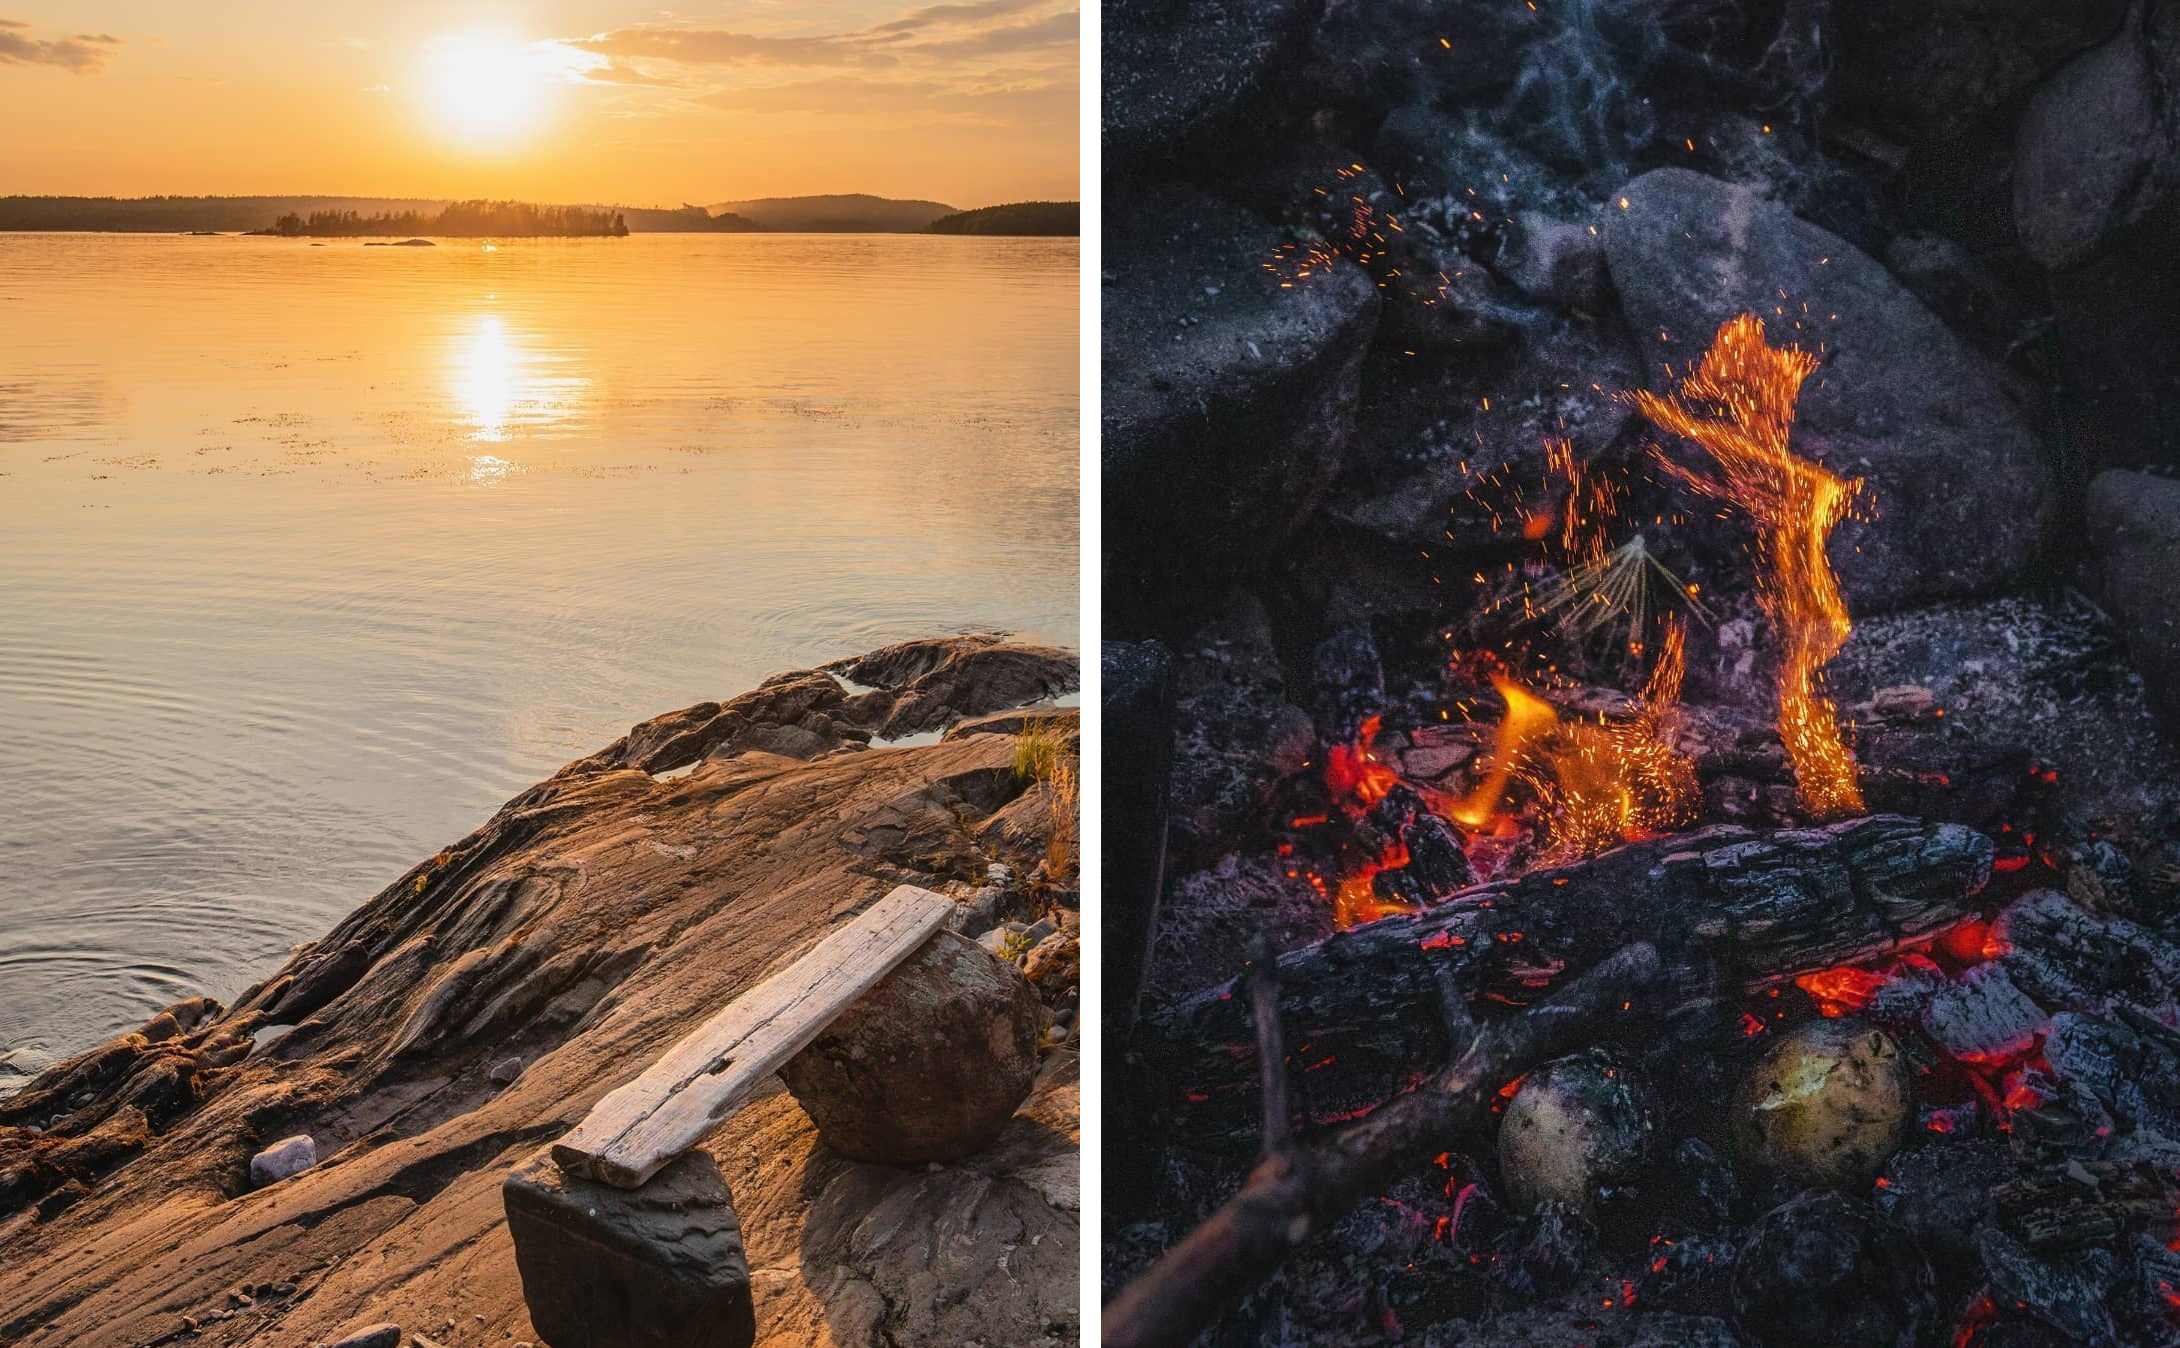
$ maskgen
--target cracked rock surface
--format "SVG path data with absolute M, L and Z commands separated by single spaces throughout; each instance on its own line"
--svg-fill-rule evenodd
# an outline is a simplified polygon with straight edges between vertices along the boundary
M 46 1069 L 0 1103 L 0 1342 L 37 1345 L 329 1343 L 379 1321 L 454 1346 L 533 1341 L 499 1190 L 507 1173 L 714 1012 L 901 882 L 967 896 L 998 873 L 1031 876 L 1045 850 L 1031 808 L 1007 831 L 979 826 L 1040 787 L 1015 776 L 1011 733 L 964 733 L 938 743 L 864 749 L 852 736 L 805 759 L 746 746 L 765 725 L 883 724 L 874 703 L 844 713 L 809 670 L 771 680 L 755 694 L 658 718 L 516 797 L 480 829 L 403 875 L 229 1008 L 189 1002 L 134 1033 Z M 1046 1048 L 1031 1097 L 989 1146 L 955 1164 L 916 1170 L 857 1164 L 833 1155 L 784 1089 L 762 1094 L 704 1142 L 733 1192 L 747 1248 L 761 1345 L 1029 1344 L 1077 1341 L 1077 1115 L 1074 1052 Z M 1058 681 L 1061 652 L 995 657 L 956 639 L 929 667 L 1005 661 L 1007 687 Z M 314 1138 L 318 1164 L 262 1189 L 251 1188 L 249 1159 L 282 1138 Z M 972 693 L 939 722 L 1003 710 Z M 525 1065 L 511 1082 L 491 1076 L 512 1055 Z

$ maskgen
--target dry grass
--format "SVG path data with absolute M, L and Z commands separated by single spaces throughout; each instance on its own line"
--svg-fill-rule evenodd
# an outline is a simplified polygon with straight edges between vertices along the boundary
M 1046 875 L 1055 881 L 1072 874 L 1078 862 L 1080 785 L 1078 744 L 1065 722 L 1056 717 L 1029 721 L 1015 739 L 1013 767 L 1018 778 L 1033 783 L 1043 796 L 1047 819 Z

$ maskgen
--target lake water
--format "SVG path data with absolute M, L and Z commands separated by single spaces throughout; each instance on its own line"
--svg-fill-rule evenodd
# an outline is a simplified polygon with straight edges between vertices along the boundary
M 767 675 L 920 635 L 982 629 L 1077 645 L 1077 252 L 1074 240 L 737 235 L 363 247 L 357 241 L 0 234 L 0 1049 L 64 1055 L 140 1023 L 159 1007 L 200 992 L 230 998 L 412 864 L 474 828 L 509 796 L 652 714 L 746 690 Z

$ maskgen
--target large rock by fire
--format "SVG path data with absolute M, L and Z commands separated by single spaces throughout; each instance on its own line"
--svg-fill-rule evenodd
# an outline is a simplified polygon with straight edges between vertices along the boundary
M 1668 389 L 1708 347 L 1724 322 L 1748 312 L 1765 320 L 1767 339 L 1821 353 L 1823 365 L 1801 388 L 1792 448 L 1842 475 L 1864 477 L 1877 497 L 1878 520 L 1841 526 L 1831 551 L 1852 608 L 1861 613 L 1998 590 L 2026 580 L 2036 567 L 2053 509 L 2051 473 L 2030 428 L 2002 385 L 1944 326 L 1872 258 L 1764 196 L 1760 189 L 1678 169 L 1659 169 L 1631 181 L 1601 212 L 1607 262 L 1628 319 L 1643 344 L 1653 388 Z
M 2054 271 L 2067 271 L 2086 263 L 2180 192 L 2180 108 L 2172 105 L 2170 85 L 2180 54 L 2180 16 L 2168 6 L 2136 3 L 2119 31 L 2094 49 L 2075 58 L 2039 87 L 2023 112 L 2017 133 L 2013 195 L 2016 225 L 2024 246 L 2039 263 Z
M 2102 601 L 2122 620 L 2128 651 L 2148 690 L 2152 706 L 2169 731 L 2180 735 L 2180 481 L 2125 470 L 2103 473 L 2091 482 L 2088 506 L 2090 543 L 2099 563 Z
M 1279 80 L 1300 60 L 1324 3 L 1318 0 L 1131 0 L 1106 7 L 1103 36 L 1102 121 L 1106 172 L 1110 174 L 1175 164 L 1192 156 L 1227 149 L 1231 139 L 1256 132 L 1275 103 Z
M 1377 314 L 1377 290 L 1367 273 L 1349 262 L 1331 261 L 1291 287 L 1266 268 L 1283 239 L 1258 217 L 1188 188 L 1130 193 L 1107 213 L 1103 340 L 1102 476 L 1105 505 L 1104 554 L 1108 624 L 1147 628 L 1149 614 L 1171 629 L 1182 599 L 1219 577 L 1245 573 L 1266 558 L 1311 506 L 1342 461 L 1359 370 Z

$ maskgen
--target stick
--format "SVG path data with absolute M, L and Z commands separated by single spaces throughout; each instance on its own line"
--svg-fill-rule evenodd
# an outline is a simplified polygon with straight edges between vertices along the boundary
M 1483 1028 L 1453 1062 L 1414 1091 L 1396 1098 L 1312 1148 L 1282 1144 L 1266 1154 L 1233 1198 L 1120 1292 L 1103 1314 L 1102 1340 L 1106 1348 L 1182 1348 L 1265 1279 L 1312 1234 L 1445 1148 L 1447 1138 L 1476 1126 L 1505 1082 L 1585 1041 L 1603 1017 L 1620 1012 L 1635 994 L 1660 980 L 1663 964 L 1653 946 L 1636 942 L 1617 953 L 1543 1003 Z M 1268 963 L 1253 973 L 1260 987 L 1276 976 Z

